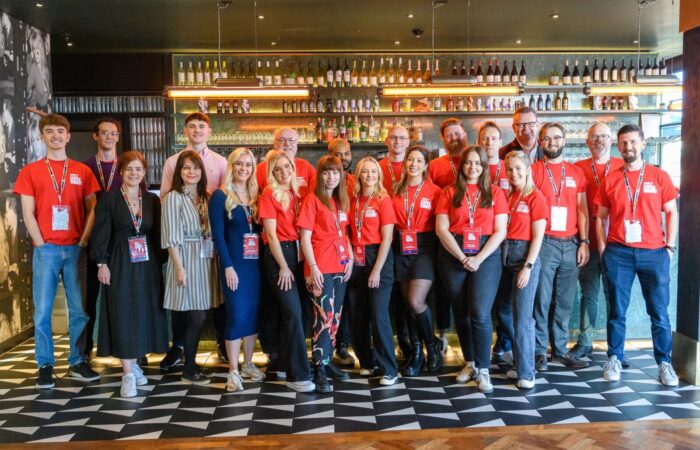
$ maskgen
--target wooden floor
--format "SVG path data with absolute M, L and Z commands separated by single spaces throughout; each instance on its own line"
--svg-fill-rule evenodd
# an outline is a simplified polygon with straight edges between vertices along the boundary
M 75 442 L 56 444 L 26 444 L 5 446 L 1 448 L 130 450 L 135 449 L 212 449 L 225 448 L 248 449 L 302 449 L 306 450 L 351 449 L 409 449 L 413 450 L 454 449 L 562 449 L 570 450 L 589 449 L 603 449 L 607 450 L 628 449 L 641 450 L 696 449 L 700 449 L 700 419 L 634 422 L 615 422 L 569 425 L 546 425 L 495 427 L 474 429 L 441 429 L 410 431 L 345 433 L 306 435 L 280 435 L 222 438 L 164 439 L 150 441 L 109 441 Z

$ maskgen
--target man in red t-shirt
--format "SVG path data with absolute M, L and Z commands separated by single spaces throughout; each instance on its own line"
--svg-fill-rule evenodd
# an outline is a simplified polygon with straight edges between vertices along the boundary
M 274 132 L 273 143 L 273 150 L 283 151 L 293 160 L 295 165 L 297 182 L 299 187 L 299 192 L 302 197 L 306 196 L 309 190 L 315 175 L 315 169 L 308 161 L 296 157 L 298 149 L 298 133 L 293 128 L 279 128 Z M 264 161 L 256 166 L 256 178 L 261 192 L 267 185 L 267 162 Z
M 667 309 L 670 301 L 669 284 L 670 261 L 675 249 L 678 227 L 677 193 L 668 174 L 662 170 L 643 161 L 642 152 L 646 143 L 642 129 L 635 125 L 625 125 L 617 133 L 618 145 L 624 164 L 622 168 L 610 173 L 600 186 L 596 200 L 598 206 L 596 228 L 599 249 L 607 275 L 610 304 L 607 326 L 608 361 L 604 366 L 604 377 L 608 380 L 619 381 L 622 368 L 621 364 L 624 354 L 626 312 L 629 305 L 631 288 L 636 275 L 639 280 L 650 318 L 655 360 L 659 366 L 658 373 L 661 383 L 668 386 L 678 386 L 678 378 L 671 364 L 672 332 Z M 665 217 L 665 231 L 663 227 L 662 213 Z
M 586 198 L 587 182 L 581 170 L 571 163 L 564 161 L 565 131 L 561 124 L 549 122 L 541 127 L 539 137 L 544 153 L 544 159 L 533 164 L 532 169 L 533 182 L 547 200 L 550 215 L 540 254 L 542 265 L 535 300 L 534 315 L 536 326 L 535 367 L 538 372 L 547 371 L 547 347 L 551 337 L 552 359 L 575 369 L 587 367 L 588 362 L 574 357 L 567 349 L 569 321 L 575 297 L 579 267 L 585 265 L 588 260 L 588 216 Z M 550 307 L 554 309 L 550 320 Z
M 502 145 L 502 139 L 500 129 L 496 123 L 492 121 L 487 121 L 479 127 L 478 136 L 478 142 L 486 151 L 488 159 L 490 179 L 491 183 L 501 188 L 507 196 L 510 186 L 506 172 L 504 161 L 499 159 L 499 150 Z
M 461 152 L 467 148 L 467 134 L 461 121 L 455 118 L 448 118 L 442 122 L 440 129 L 442 139 L 444 143 L 447 153 L 440 157 L 430 161 L 428 170 L 429 176 L 434 183 L 443 189 L 449 185 L 453 185 L 456 179 L 457 169 Z
M 403 162 L 410 142 L 408 130 L 404 127 L 400 125 L 395 125 L 389 129 L 385 141 L 388 151 L 388 156 L 379 161 L 379 165 L 383 175 L 383 185 L 389 195 L 393 197 L 395 189 L 401 179 Z
M 39 368 L 36 388 L 51 389 L 55 384 L 53 369 L 55 363 L 51 319 L 60 274 L 64 286 L 68 308 L 70 349 L 68 360 L 70 367 L 68 377 L 84 381 L 93 381 L 99 379 L 99 375 L 90 368 L 83 353 L 85 342 L 85 330 L 88 318 L 83 309 L 82 302 L 81 283 L 78 275 L 81 252 L 87 246 L 94 222 L 95 193 L 100 189 L 95 177 L 87 166 L 67 158 L 65 148 L 70 139 L 70 125 L 65 117 L 53 113 L 41 118 L 39 126 L 42 141 L 46 144 L 47 154 L 45 158 L 29 164 L 20 171 L 13 191 L 21 196 L 23 218 L 34 245 L 32 264 L 32 286 L 34 307 L 35 355 Z
M 597 320 L 599 311 L 603 311 L 608 307 L 599 305 L 601 279 L 605 276 L 597 244 L 597 240 L 595 231 L 597 207 L 594 202 L 600 185 L 610 173 L 622 167 L 623 163 L 622 159 L 610 156 L 610 150 L 612 142 L 612 133 L 608 125 L 603 122 L 599 122 L 590 127 L 586 143 L 591 154 L 591 158 L 578 161 L 574 164 L 583 171 L 588 183 L 586 194 L 589 217 L 589 262 L 579 270 L 580 297 L 580 333 L 576 344 L 570 352 L 577 358 L 592 357 L 592 332 Z M 605 306 L 609 303 L 606 283 L 604 283 L 604 292 L 606 301 Z M 623 360 L 623 368 L 630 364 Z

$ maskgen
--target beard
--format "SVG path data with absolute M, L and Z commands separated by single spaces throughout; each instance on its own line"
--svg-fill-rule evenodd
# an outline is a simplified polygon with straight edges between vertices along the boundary
M 552 151 L 544 149 L 543 150 L 544 155 L 549 159 L 555 159 L 562 155 L 563 151 L 564 151 L 564 147 L 563 146 L 554 151 Z
M 628 164 L 633 163 L 637 160 L 639 156 L 638 153 L 626 153 L 622 155 L 623 162 Z
M 341 160 L 342 167 L 343 169 L 346 173 L 350 171 L 350 166 L 351 168 L 352 161 Z
M 451 153 L 457 153 L 466 148 L 467 146 L 466 137 L 464 137 L 450 142 L 446 144 L 447 150 Z

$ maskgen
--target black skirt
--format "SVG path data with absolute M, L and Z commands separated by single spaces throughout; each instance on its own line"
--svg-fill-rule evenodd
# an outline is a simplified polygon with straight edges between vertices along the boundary
M 434 232 L 425 232 L 417 233 L 418 251 L 416 254 L 403 255 L 401 251 L 401 240 L 398 234 L 395 237 L 393 247 L 395 257 L 394 264 L 395 282 L 402 282 L 417 279 L 421 279 L 433 281 L 435 277 L 435 261 L 437 246 L 437 238 Z

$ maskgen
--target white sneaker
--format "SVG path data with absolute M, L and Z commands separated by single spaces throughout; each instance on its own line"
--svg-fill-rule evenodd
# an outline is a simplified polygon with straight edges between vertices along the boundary
M 510 379 L 516 380 L 518 377 L 517 370 L 513 368 L 514 369 L 509 369 L 506 374 L 506 376 L 509 380 Z
M 534 388 L 535 384 L 535 383 L 534 379 L 519 379 L 517 383 L 518 388 L 525 389 L 530 389 Z
M 137 396 L 136 381 L 136 377 L 132 372 L 123 376 L 122 379 L 120 391 L 120 396 L 124 398 L 129 398 Z
M 489 369 L 479 369 L 475 379 L 475 381 L 479 390 L 484 393 L 489 393 L 493 392 L 493 386 L 490 381 Z
M 315 384 L 310 380 L 306 380 L 304 381 L 286 381 L 285 383 L 286 387 L 298 392 L 313 392 L 316 388 Z
M 231 392 L 235 392 L 244 390 L 241 376 L 237 370 L 233 370 L 228 373 L 226 385 L 226 391 Z
M 662 362 L 658 368 L 658 372 L 662 385 L 674 387 L 679 385 L 679 379 L 674 370 L 670 362 Z
M 249 378 L 253 381 L 257 382 L 265 380 L 265 374 L 261 371 L 259 369 L 255 364 L 251 362 L 252 363 L 243 364 L 242 369 L 240 373 L 240 378 Z M 279 371 L 278 374 L 279 377 Z
M 148 379 L 144 374 L 143 370 L 140 366 L 136 364 L 132 364 L 132 372 L 135 377 L 136 383 L 136 385 L 141 386 L 148 384 Z
M 620 362 L 615 355 L 609 357 L 608 361 L 603 367 L 603 375 L 606 380 L 613 381 L 620 381 L 622 367 Z
M 388 375 L 384 375 L 379 381 L 380 386 L 381 385 L 388 386 L 393 385 L 397 383 L 398 378 L 395 374 L 394 376 Z
M 284 371 L 277 371 L 276 375 L 278 380 L 286 380 L 286 372 Z
M 477 370 L 474 366 L 474 361 L 467 361 L 464 367 L 456 377 L 456 381 L 460 383 L 465 383 L 473 379 L 476 379 L 477 374 Z

